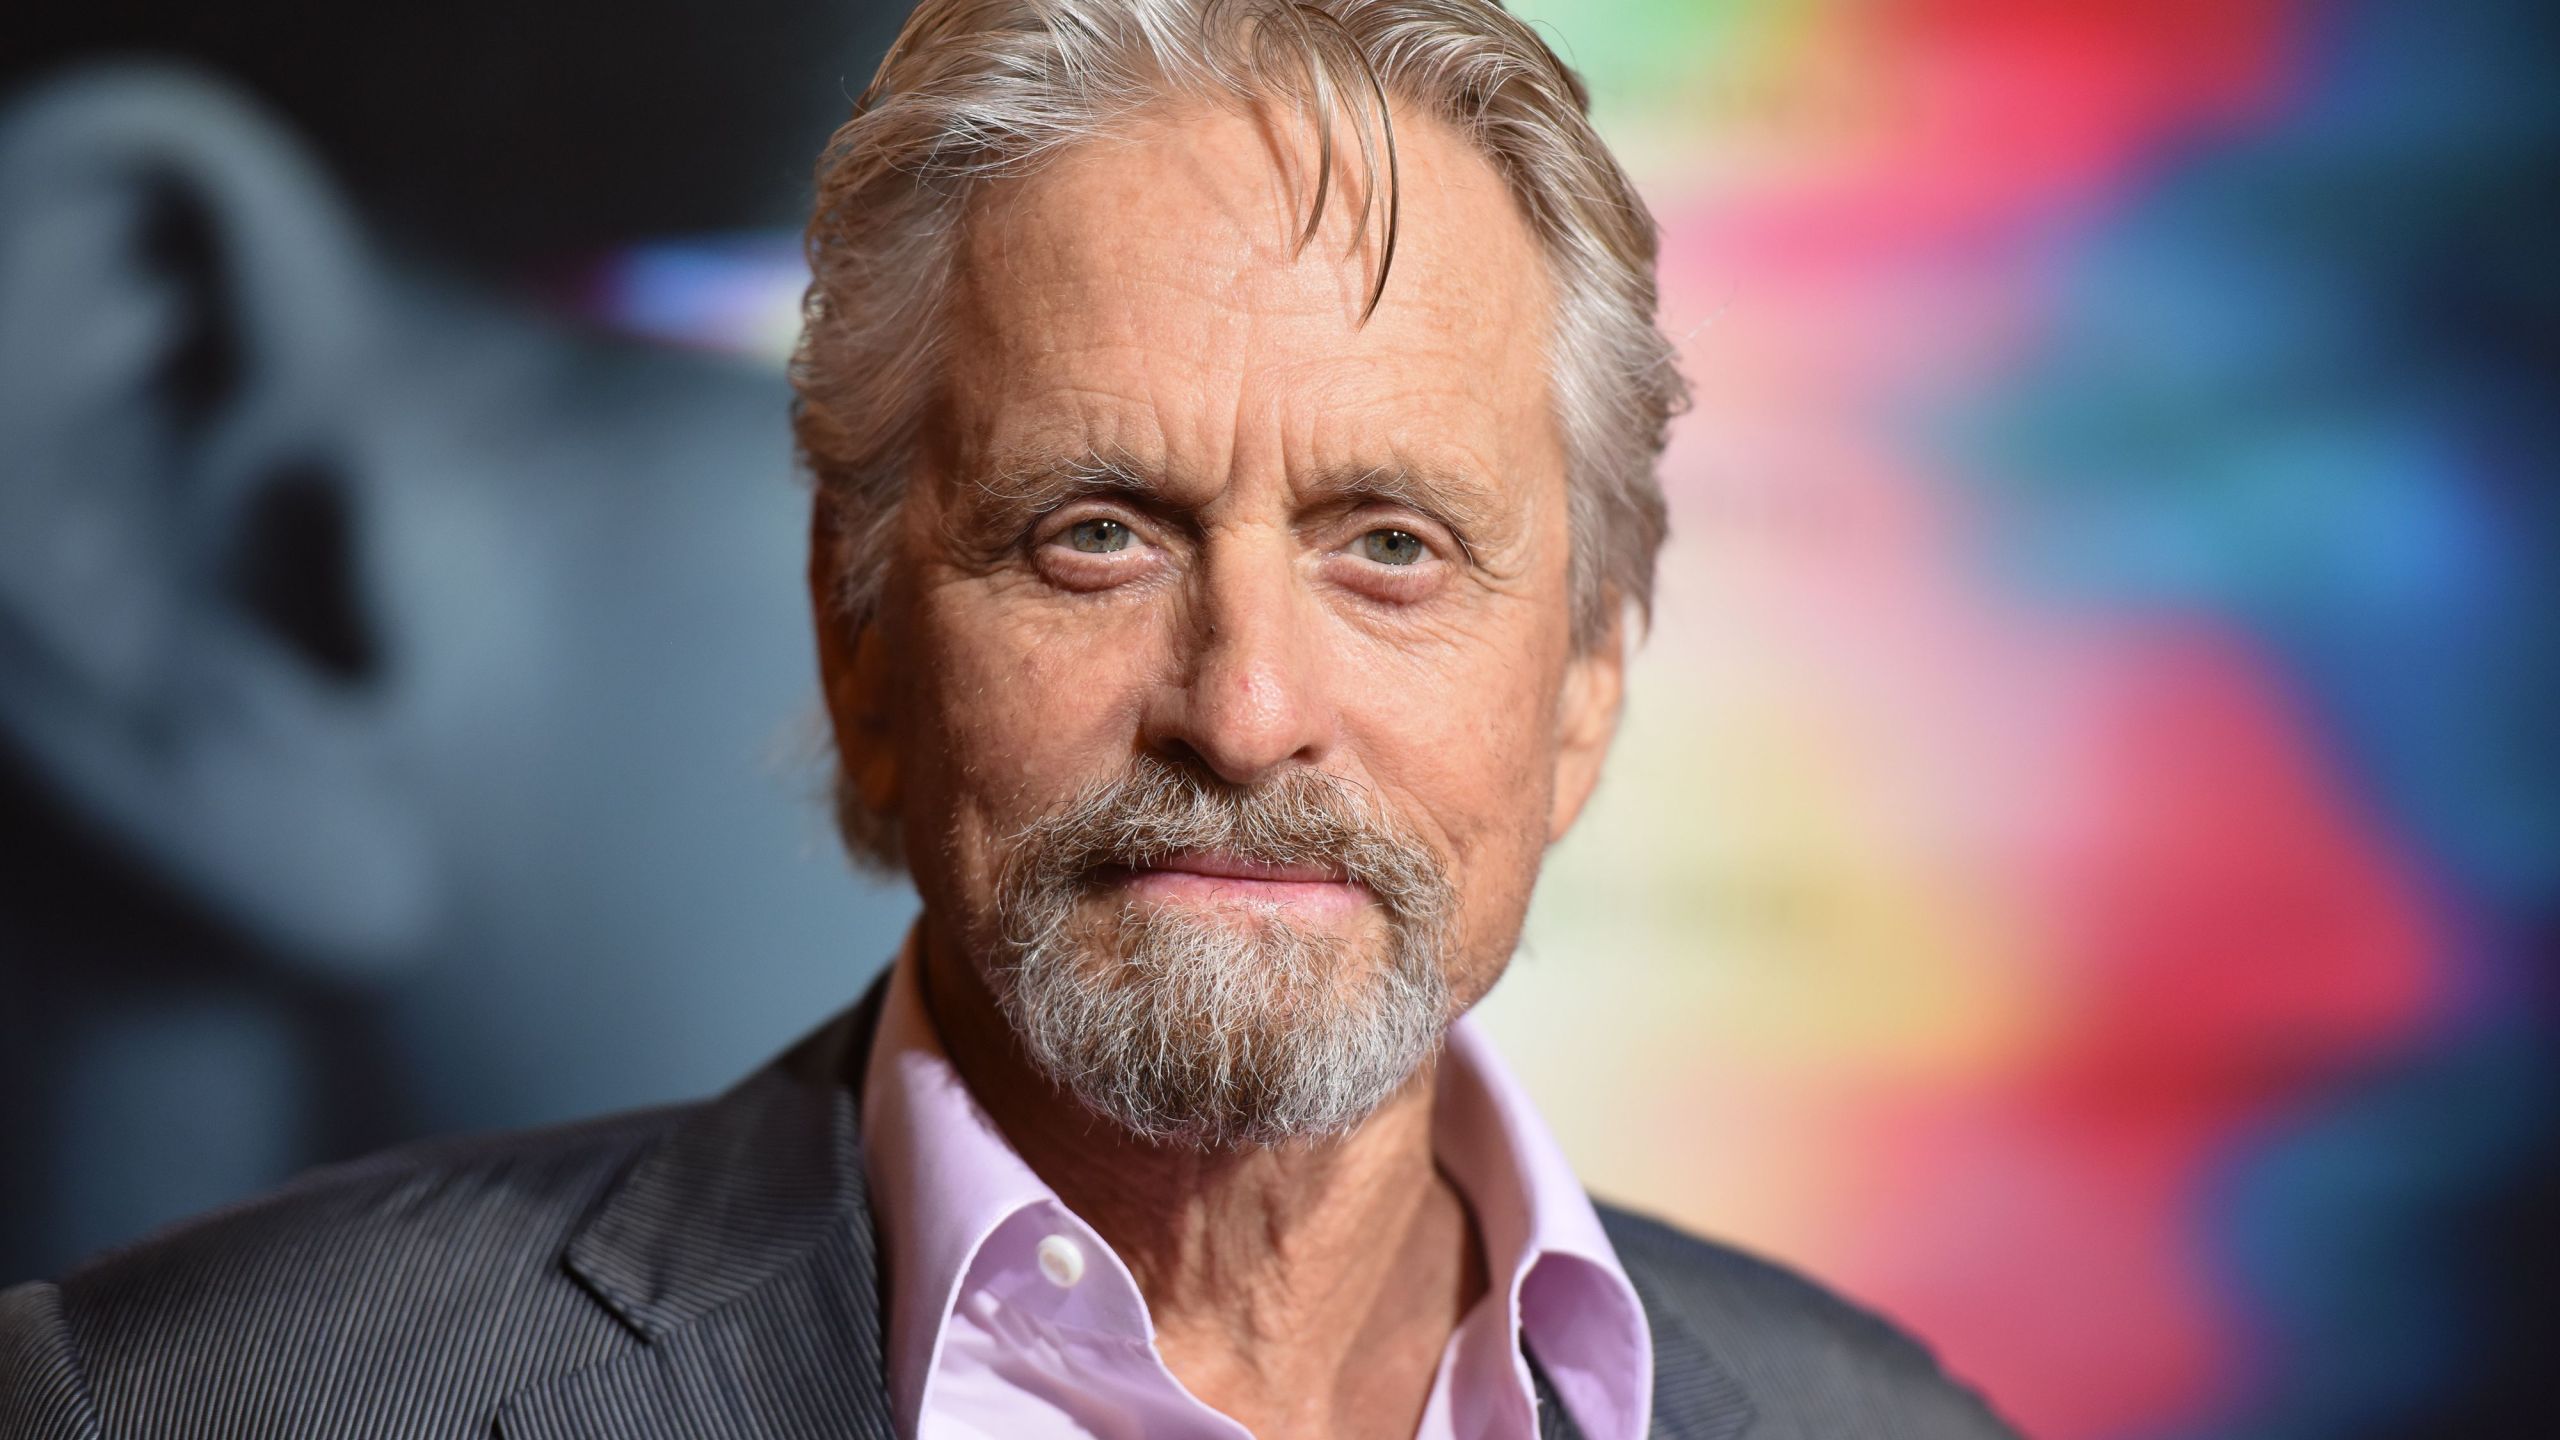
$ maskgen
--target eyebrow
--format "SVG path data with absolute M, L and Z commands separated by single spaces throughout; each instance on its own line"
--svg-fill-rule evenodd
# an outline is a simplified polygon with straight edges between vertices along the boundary
M 947 541 L 963 553 L 974 554 L 981 563 L 991 564 L 1018 543 L 1033 520 L 1082 496 L 1101 493 L 1123 493 L 1139 504 L 1158 504 L 1160 488 L 1143 468 L 1121 455 L 1088 451 L 1080 455 L 1037 454 L 1003 458 L 954 486 L 958 500 L 941 525 Z
M 1479 546 L 1507 532 L 1514 512 L 1499 490 L 1463 472 L 1397 456 L 1384 463 L 1338 466 L 1297 482 L 1303 495 L 1346 510 L 1368 502 L 1400 506 L 1428 517 L 1448 529 L 1471 564 L 1479 560 Z M 1099 494 L 1116 494 L 1158 509 L 1178 511 L 1189 507 L 1168 500 L 1162 469 L 1120 451 L 1091 450 L 1068 454 L 1028 456 L 1001 461 L 969 483 L 975 510 L 984 517 L 1044 514 L 1076 499 Z
M 978 503 L 1010 512 L 1042 513 L 1089 494 L 1116 493 L 1161 503 L 1164 487 L 1152 468 L 1121 452 L 1088 451 L 1077 454 L 1037 456 L 1003 461 L 968 483 Z
M 1366 502 L 1398 505 L 1426 515 L 1448 529 L 1470 562 L 1478 561 L 1477 544 L 1498 533 L 1510 509 L 1497 491 L 1462 472 L 1400 460 L 1380 465 L 1345 467 L 1319 476 L 1306 487 L 1311 494 L 1324 496 L 1347 508 Z

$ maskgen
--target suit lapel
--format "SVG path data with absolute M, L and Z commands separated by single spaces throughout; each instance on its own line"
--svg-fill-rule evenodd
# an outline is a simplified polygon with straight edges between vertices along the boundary
M 643 1347 L 518 1397 L 499 1413 L 499 1431 L 509 1440 L 713 1440 L 726 1437 L 807 1437 L 811 1440 L 895 1440 L 889 1395 L 879 1364 L 879 1320 L 869 1243 L 842 1231 L 824 1238 L 745 1294 Z
M 1690 1329 L 1664 1303 L 1644 1274 L 1630 1267 L 1629 1277 L 1646 1317 L 1654 1354 L 1654 1401 L 1650 1440 L 1730 1440 L 1749 1429 L 1757 1413 L 1735 1377 L 1715 1360 Z
M 570 1244 L 565 1265 L 642 1342 L 605 1362 L 513 1397 L 498 1415 L 507 1440 L 572 1440 L 572 1436 L 656 1440 L 791 1436 L 893 1440 L 882 1338 L 881 1284 L 858 1135 L 858 1084 L 881 1000 L 877 985 L 863 1001 L 726 1095 L 688 1115 L 638 1164 Z
M 1731 1373 L 1716 1362 L 1685 1324 L 1668 1311 L 1646 1279 L 1631 1270 L 1628 1274 L 1645 1314 L 1654 1356 L 1654 1395 L 1649 1440 L 1731 1440 L 1748 1429 L 1757 1414 Z M 1583 1433 L 1566 1410 L 1535 1354 L 1524 1347 L 1536 1394 L 1540 1440 L 1584 1440 Z

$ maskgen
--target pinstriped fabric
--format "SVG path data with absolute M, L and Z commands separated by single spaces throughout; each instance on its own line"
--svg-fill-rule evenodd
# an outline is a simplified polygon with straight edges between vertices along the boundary
M 1666 1303 L 1659 1290 L 1661 1271 L 1628 1264 L 1630 1279 L 1645 1310 L 1655 1352 L 1655 1395 L 1650 1440 L 1720 1440 L 1745 1432 L 1756 1418 L 1754 1408 L 1735 1378 L 1718 1363 Z M 1622 1246 L 1619 1236 L 1633 1217 L 1602 1207 L 1603 1226 L 1611 1232 L 1613 1248 Z
M 1747 1432 L 1753 1440 L 2016 1440 L 1976 1393 L 1949 1379 L 1923 1347 L 1878 1317 L 1859 1309 L 1793 1272 L 1624 1211 L 1601 1206 L 1602 1221 L 1644 1304 L 1656 1344 L 1655 1440 L 1717 1440 Z
M 436 1143 L 317 1173 L 271 1196 L 191 1224 L 76 1270 L 59 1288 L 24 1291 L 0 1324 L 0 1392 L 13 1412 L 0 1440 L 69 1437 L 486 1436 L 510 1399 L 521 1409 L 515 1434 L 888 1435 L 874 1268 L 851 1093 L 838 1077 L 848 1047 L 868 1037 L 870 1012 L 859 1007 L 718 1101 L 521 1135 Z M 90 1385 L 96 1421 L 44 1398 L 62 1389 L 45 1355 L 75 1356 Z M 582 1398 L 618 1401 L 575 1429 Z
M 641 1163 L 569 1247 L 568 1263 L 622 1317 L 646 1335 L 659 1336 L 750 1291 L 852 1215 L 864 1216 L 866 1265 L 870 1259 L 855 1089 L 877 1016 L 878 987 L 860 1005 L 818 1031 L 714 1104 L 694 1110 Z M 865 1358 L 879 1353 L 874 1336 Z
M 544 1375 L 598 1361 L 629 1339 L 557 1265 L 572 1225 L 657 1127 L 644 1120 L 520 1138 L 497 1151 L 430 1151 L 323 1173 L 280 1194 L 88 1266 L 62 1283 L 62 1332 L 83 1359 L 103 1434 L 229 1437 L 454 1435 L 480 1429 L 499 1398 Z
M 857 1094 L 878 991 L 718 1101 L 541 1132 L 434 1144 L 335 1169 L 88 1265 L 55 1286 L 30 1285 L 0 1294 L 0 1440 L 125 1440 L 129 1437 L 505 1437 L 509 1440 L 891 1439 L 893 1431 L 882 1352 L 882 1290 L 861 1166 Z M 1655 1440 L 1882 1440 L 1995 1440 L 2009 1433 L 1906 1338 L 1796 1276 L 1605 1206 L 1600 1214 L 1645 1304 L 1656 1347 Z M 1567 1440 L 1573 1428 L 1542 1385 L 1542 1435 Z
M 498 1427 L 509 1440 L 567 1440 L 571 1437 L 756 1436 L 889 1440 L 894 1436 L 883 1355 L 882 1293 L 856 1128 L 858 1096 L 848 1078 L 862 1075 L 881 993 L 876 985 L 864 1002 L 683 1126 L 642 1164 L 570 1247 L 567 1264 L 649 1343 L 645 1350 L 529 1392 L 505 1406 Z
M 97 1420 L 61 1317 L 59 1292 L 50 1284 L 30 1283 L 0 1293 L 0 1437 L 87 1436 L 96 1434 Z
M 509 1440 L 564 1440 L 607 1437 L 753 1436 L 787 1440 L 887 1440 L 895 1434 L 884 1377 L 850 1362 L 844 1347 L 859 1328 L 877 1325 L 871 1291 L 855 1288 L 868 1274 L 849 1238 L 828 1238 L 807 1257 L 807 1263 L 785 1268 L 766 1285 L 689 1325 L 632 1359 L 599 1366 L 514 1400 L 499 1415 L 499 1431 Z

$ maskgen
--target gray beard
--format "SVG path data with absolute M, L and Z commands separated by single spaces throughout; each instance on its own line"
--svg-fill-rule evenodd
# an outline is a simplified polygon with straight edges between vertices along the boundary
M 1451 893 L 1436 858 L 1345 783 L 1308 771 L 1250 790 L 1222 787 L 1162 760 L 1143 755 L 1128 775 L 1090 787 L 1064 810 L 1025 829 L 1012 844 L 997 893 L 998 949 L 988 973 L 993 994 L 1035 1069 L 1124 1132 L 1152 1142 L 1220 1152 L 1348 1133 L 1433 1057 L 1452 1018 L 1446 972 Z M 1217 850 L 1273 865 L 1329 862 L 1368 887 L 1386 916 L 1383 955 L 1290 922 L 1276 906 L 1232 906 L 1210 911 L 1124 906 L 1112 920 L 1078 922 L 1103 866 L 1141 866 L 1184 850 Z

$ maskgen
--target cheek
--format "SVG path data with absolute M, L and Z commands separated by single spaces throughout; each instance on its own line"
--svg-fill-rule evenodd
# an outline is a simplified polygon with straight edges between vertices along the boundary
M 1543 851 L 1554 780 L 1556 679 L 1526 640 L 1513 647 L 1470 645 L 1466 661 L 1417 669 L 1427 670 L 1344 709 L 1348 730 L 1371 777 L 1408 823 L 1420 825 L 1449 862 L 1460 901 L 1461 947 L 1473 967 L 1498 969 L 1509 955 Z
M 903 753 L 914 758 L 907 785 L 911 813 L 939 826 L 943 851 L 977 884 L 988 881 L 996 842 L 1121 763 L 1134 734 L 1149 674 L 1152 630 L 1135 606 L 1118 616 L 1077 615 L 1014 605 L 966 584 L 929 598 L 920 606 L 917 654 L 932 658 L 917 668 L 917 700 Z

